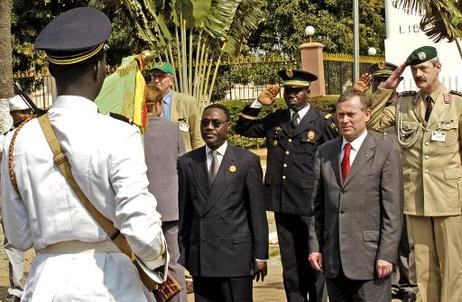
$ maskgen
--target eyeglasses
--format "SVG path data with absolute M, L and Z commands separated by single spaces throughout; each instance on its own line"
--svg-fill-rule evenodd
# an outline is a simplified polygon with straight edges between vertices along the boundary
M 214 128 L 218 128 L 223 124 L 229 122 L 227 121 L 223 121 L 216 119 L 202 119 L 201 121 L 201 125 L 202 127 L 206 127 L 211 123 Z

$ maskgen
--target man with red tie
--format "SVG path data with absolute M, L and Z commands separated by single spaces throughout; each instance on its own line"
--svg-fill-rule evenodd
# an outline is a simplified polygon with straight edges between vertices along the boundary
M 310 252 L 309 259 L 313 268 L 318 271 L 324 271 L 330 301 L 376 301 L 391 302 L 391 290 L 390 275 L 396 260 L 402 225 L 402 184 L 399 149 L 389 136 L 366 130 L 366 124 L 370 117 L 370 103 L 364 94 L 359 92 L 348 92 L 341 95 L 337 103 L 336 116 L 343 137 L 327 142 L 319 147 L 316 155 L 314 168 L 315 176 L 312 217 L 310 230 L 315 230 L 309 241 Z

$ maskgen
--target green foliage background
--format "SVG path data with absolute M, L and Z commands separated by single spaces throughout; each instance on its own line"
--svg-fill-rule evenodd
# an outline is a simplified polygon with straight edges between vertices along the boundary
M 263 138 L 258 139 L 242 137 L 231 130 L 229 134 L 228 139 L 232 144 L 236 146 L 240 146 L 246 148 L 261 148 L 265 146 L 265 139 Z M 312 105 L 326 114 L 329 113 L 334 113 L 335 109 L 335 105 L 337 100 L 337 96 L 326 96 L 322 97 L 318 97 L 310 98 L 310 102 Z M 250 104 L 252 102 L 248 102 L 240 100 L 235 100 L 233 101 L 224 101 L 219 103 L 225 106 L 230 110 L 231 120 L 232 126 L 234 126 L 238 119 L 240 114 L 245 106 Z M 259 115 L 261 117 L 280 108 L 286 108 L 285 101 L 281 98 L 277 98 L 272 106 L 263 107 Z

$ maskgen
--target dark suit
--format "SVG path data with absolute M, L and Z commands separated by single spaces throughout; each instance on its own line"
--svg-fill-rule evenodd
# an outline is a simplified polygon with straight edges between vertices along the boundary
M 196 301 L 232 301 L 239 302 L 252 301 L 251 291 L 252 277 L 255 270 L 255 259 L 268 259 L 268 229 L 262 191 L 262 172 L 258 156 L 248 151 L 228 145 L 211 188 L 208 182 L 205 147 L 201 147 L 186 154 L 179 159 L 180 199 L 180 244 L 181 260 L 193 277 L 195 286 L 195 295 Z M 213 298 L 207 297 L 208 293 L 216 290 L 223 280 L 231 290 L 229 294 L 235 295 L 243 290 L 247 291 L 244 298 L 229 297 Z M 204 279 L 210 282 L 208 288 L 202 286 Z M 245 286 L 240 283 L 240 279 L 244 279 Z M 197 289 L 202 290 L 198 295 Z
M 369 130 L 367 135 L 357 153 L 346 181 L 341 181 L 340 166 L 340 158 L 342 143 L 342 137 L 325 144 L 318 149 L 315 165 L 317 196 L 314 200 L 314 219 L 311 219 L 311 228 L 316 235 L 310 237 L 310 252 L 321 251 L 323 256 L 323 265 L 331 301 L 391 301 L 390 278 L 378 279 L 376 273 L 376 260 L 381 260 L 396 263 L 402 225 L 402 182 L 399 149 L 389 137 Z
M 323 278 L 319 273 L 317 277 L 315 272 L 308 263 L 308 217 L 311 208 L 309 202 L 313 188 L 313 166 L 316 149 L 319 145 L 337 136 L 336 131 L 320 112 L 312 106 L 300 122 L 296 129 L 292 129 L 289 109 L 280 109 L 260 119 L 256 119 L 260 110 L 246 106 L 235 127 L 236 132 L 246 137 L 266 137 L 267 152 L 267 167 L 264 184 L 265 199 L 267 203 L 267 209 L 275 212 L 275 217 L 283 268 L 284 285 L 288 302 L 307 301 L 307 293 L 309 293 L 310 301 L 322 301 Z

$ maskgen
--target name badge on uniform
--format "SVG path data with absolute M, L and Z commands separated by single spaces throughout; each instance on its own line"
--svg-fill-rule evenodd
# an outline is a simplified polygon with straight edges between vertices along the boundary
M 446 133 L 439 131 L 433 131 L 431 137 L 431 141 L 441 142 L 445 142 L 446 140 Z
M 180 121 L 179 124 L 179 130 L 182 132 L 188 132 L 189 130 L 189 126 L 186 122 L 182 121 Z

